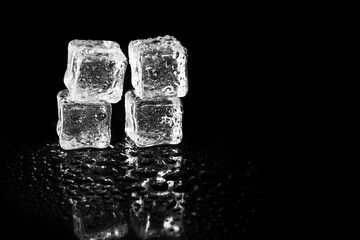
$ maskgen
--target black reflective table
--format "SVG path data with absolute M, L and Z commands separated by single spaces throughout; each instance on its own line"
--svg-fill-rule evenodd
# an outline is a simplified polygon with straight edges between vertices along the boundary
M 341 213 L 335 205 L 340 195 L 338 181 L 332 178 L 340 162 L 347 158 L 347 145 L 337 141 L 339 135 L 308 135 L 298 132 L 288 133 L 262 129 L 255 131 L 252 125 L 247 130 L 211 129 L 207 123 L 189 120 L 184 125 L 184 140 L 180 145 L 137 148 L 124 136 L 121 119 L 113 128 L 112 146 L 102 150 L 90 149 L 70 151 L 64 151 L 58 145 L 56 133 L 51 131 L 55 123 L 48 126 L 49 134 L 37 133 L 33 129 L 23 136 L 24 131 L 4 130 L 1 139 L 0 185 L 1 215 L 4 221 L 1 226 L 4 239 L 80 239 L 258 239 L 272 237 L 287 239 L 328 236 L 335 234 L 344 234 L 337 221 Z

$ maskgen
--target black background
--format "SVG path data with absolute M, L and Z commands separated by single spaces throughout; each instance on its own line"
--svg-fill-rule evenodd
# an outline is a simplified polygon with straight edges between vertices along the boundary
M 160 19 L 162 9 L 154 6 L 140 8 L 137 15 L 134 11 L 101 15 L 105 12 L 76 11 L 77 17 L 68 12 L 57 12 L 54 8 L 42 11 L 38 9 L 18 12 L 3 21 L 3 57 L 5 61 L 3 81 L 6 87 L 3 93 L 7 117 L 2 120 L 19 121 L 18 127 L 27 129 L 26 123 L 51 130 L 49 123 L 57 120 L 55 95 L 65 87 L 63 80 L 67 59 L 67 43 L 73 39 L 106 39 L 118 42 L 126 56 L 128 43 L 132 40 L 169 34 L 179 39 L 188 50 L 189 56 L 189 93 L 183 100 L 188 115 L 194 119 L 215 120 L 213 128 L 242 128 L 247 125 L 262 129 L 278 128 L 282 131 L 293 130 L 328 131 L 343 129 L 352 113 L 352 104 L 355 99 L 353 80 L 349 75 L 348 59 L 344 54 L 349 49 L 346 40 L 347 29 L 338 13 L 323 9 L 298 7 L 281 8 L 277 6 L 220 6 L 201 8 L 180 6 L 177 10 L 174 19 L 169 11 Z M 124 92 L 130 89 L 130 66 L 126 75 Z M 27 107 L 16 107 L 16 102 Z
M 288 227 L 287 220 L 294 221 L 299 225 L 288 230 L 309 237 L 314 229 L 318 235 L 332 235 L 331 229 L 337 229 L 336 233 L 353 235 L 351 220 L 353 208 L 351 194 L 354 175 L 351 165 L 354 161 L 350 154 L 353 136 L 355 90 L 354 79 L 349 73 L 351 66 L 346 55 L 348 48 L 346 23 L 340 22 L 342 18 L 336 10 L 328 11 L 326 6 L 315 7 L 285 6 L 221 6 L 212 5 L 197 9 L 193 6 L 178 6 L 164 11 L 156 6 L 143 7 L 122 9 L 117 6 L 105 13 L 93 5 L 90 10 L 76 10 L 69 8 L 65 11 L 58 11 L 56 6 L 40 10 L 11 11 L 10 17 L 2 21 L 2 58 L 6 63 L 2 67 L 2 131 L 26 139 L 30 136 L 56 138 L 55 126 L 57 119 L 56 94 L 65 87 L 63 80 L 67 59 L 67 43 L 73 39 L 93 39 L 110 40 L 118 42 L 126 56 L 128 43 L 132 40 L 165 35 L 173 35 L 187 48 L 189 56 L 188 64 L 189 92 L 183 99 L 185 119 L 189 123 L 187 131 L 194 133 L 200 129 L 205 138 L 224 136 L 231 144 L 236 145 L 250 138 L 263 138 L 266 143 L 274 145 L 292 141 L 316 149 L 321 145 L 320 155 L 329 156 L 337 155 L 331 161 L 324 157 L 291 168 L 299 168 L 298 176 L 310 176 L 304 178 L 310 189 L 291 202 L 287 208 L 279 208 L 279 217 L 273 225 Z M 120 118 L 124 115 L 124 99 L 113 106 L 113 114 Z M 125 77 L 124 93 L 131 88 L 129 65 Z M 314 228 L 302 229 L 302 222 L 313 221 Z M 290 166 L 292 162 L 284 162 L 284 168 Z M 274 232 L 284 231 L 281 227 Z

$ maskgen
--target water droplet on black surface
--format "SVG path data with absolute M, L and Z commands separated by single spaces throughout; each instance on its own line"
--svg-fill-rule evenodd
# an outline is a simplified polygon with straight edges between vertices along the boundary
M 89 164 L 93 164 L 97 161 L 96 160 L 92 158 L 88 158 L 84 161 Z
M 135 151 L 129 151 L 129 155 L 131 156 L 135 156 L 134 157 L 139 155 L 139 153 Z
M 109 179 L 110 178 L 101 177 L 97 177 L 96 179 L 95 177 L 95 182 L 99 183 L 103 185 L 114 185 L 114 184 L 113 180 Z
M 76 168 L 72 168 L 74 169 L 69 169 L 69 173 L 70 172 L 76 175 L 76 174 L 80 174 L 82 171 L 83 170 Z
M 115 161 L 113 160 L 107 160 L 103 161 L 98 161 L 96 164 L 99 166 L 110 166 L 114 165 Z
M 125 198 L 121 196 L 117 195 L 116 195 L 112 197 L 114 198 L 113 199 L 114 201 L 123 202 L 125 201 Z
M 85 169 L 90 169 L 91 167 L 91 165 L 87 163 L 82 163 L 82 165 L 81 163 L 79 167 L 82 169 L 87 170 Z
M 177 180 L 181 180 L 181 179 L 183 175 L 183 173 L 181 172 L 175 172 L 173 173 L 169 173 L 163 176 L 162 177 L 167 180 L 173 180 L 173 181 Z
M 95 189 L 94 192 L 96 195 L 101 196 L 105 195 L 107 192 L 106 190 L 102 188 L 97 188 L 99 189 Z
M 176 160 L 170 158 L 166 158 L 165 160 L 164 158 L 164 162 L 167 164 L 175 164 L 176 162 Z
M 154 156 L 155 155 L 151 152 L 142 152 L 141 155 L 141 157 L 146 158 L 153 158 Z
M 67 179 L 63 181 L 62 184 L 65 185 L 69 185 L 74 183 L 74 181 L 70 179 Z
M 131 190 L 135 192 L 142 191 L 140 190 L 145 190 L 145 188 L 143 186 L 139 185 L 135 185 L 131 187 Z
M 138 161 L 139 166 L 148 166 L 153 164 L 157 162 L 153 159 L 145 159 L 147 160 L 143 159 L 145 160 Z
M 119 172 L 118 170 L 114 168 L 109 167 L 102 170 L 102 175 L 105 176 L 111 176 L 119 173 Z
M 159 198 L 159 196 L 155 193 L 150 192 L 149 194 L 148 192 L 148 198 L 152 200 L 155 200 Z
M 134 183 L 138 181 L 138 180 L 132 177 L 126 176 L 119 176 L 115 178 L 115 181 L 124 182 L 130 183 Z
M 70 162 L 71 165 L 76 166 L 81 164 L 82 162 L 78 160 L 74 160 Z
M 176 205 L 176 201 L 173 199 L 171 199 L 166 206 L 166 209 L 171 209 L 175 207 Z
M 76 178 L 75 181 L 79 184 L 83 184 L 93 182 L 93 179 L 90 177 L 86 177 L 80 176 Z
M 153 182 L 151 183 L 150 184 L 150 185 L 154 190 L 159 191 L 166 191 L 168 188 L 168 183 L 166 182 Z
M 157 171 L 152 169 L 141 169 L 143 170 L 139 170 L 133 171 L 133 173 L 138 175 L 138 176 L 146 178 L 150 178 L 155 176 L 157 175 Z
M 189 183 L 191 184 L 195 184 L 199 181 L 198 180 L 195 176 L 191 176 L 188 180 Z
M 113 188 L 109 189 L 109 192 L 114 195 L 120 194 L 122 192 L 118 189 L 116 188 Z
M 190 188 L 189 184 L 183 183 L 184 184 L 179 184 L 174 187 L 174 192 L 186 192 L 190 190 Z

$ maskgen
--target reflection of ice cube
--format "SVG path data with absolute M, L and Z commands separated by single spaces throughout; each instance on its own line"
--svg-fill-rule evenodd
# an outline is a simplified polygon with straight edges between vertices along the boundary
M 72 40 L 68 46 L 68 59 L 67 68 L 64 79 L 64 82 L 70 92 L 71 97 L 76 101 L 85 101 L 104 100 L 113 103 L 119 102 L 122 96 L 124 76 L 127 65 L 127 59 L 121 50 L 119 44 L 115 42 L 109 41 L 77 40 Z
M 152 38 L 141 40 L 135 40 L 130 42 L 129 47 L 129 61 L 131 66 L 132 78 L 132 84 L 135 89 L 135 93 L 142 98 L 150 98 L 158 96 L 173 96 L 182 97 L 186 95 L 188 90 L 187 67 L 187 50 L 182 46 L 180 42 L 173 37 L 168 35 L 163 37 Z
M 181 238 L 184 230 L 183 225 L 183 211 L 182 207 L 179 207 L 179 200 L 181 195 L 181 200 L 183 194 L 174 194 L 173 192 L 167 192 L 167 194 L 159 195 L 157 199 L 152 203 L 152 209 L 148 210 L 144 205 L 149 204 L 149 199 L 143 200 L 144 197 L 141 196 L 139 200 L 133 203 L 132 207 L 130 211 L 130 224 L 133 229 L 139 238 L 144 239 L 155 239 L 161 237 L 171 237 L 171 239 L 175 238 L 176 239 Z
M 75 203 L 73 203 L 73 215 L 74 231 L 77 236 L 82 240 L 90 240 L 120 239 L 125 236 L 128 232 L 128 226 L 124 216 L 119 206 L 113 205 L 108 206 L 104 206 L 90 207 L 90 205 L 79 206 Z
M 163 144 L 177 144 L 181 142 L 182 138 L 182 112 L 183 114 L 182 104 L 180 98 L 174 97 L 147 99 L 142 99 L 134 94 L 134 90 L 129 90 L 125 96 L 125 107 L 126 113 L 125 132 L 134 142 L 138 147 L 144 147 Z
M 59 138 L 60 146 L 65 150 L 91 147 L 96 148 L 105 148 L 110 145 L 111 135 L 111 120 L 112 108 L 111 104 L 104 101 L 89 103 L 91 102 L 75 102 L 70 98 L 68 90 L 62 90 L 57 94 L 59 119 L 57 126 L 57 131 Z

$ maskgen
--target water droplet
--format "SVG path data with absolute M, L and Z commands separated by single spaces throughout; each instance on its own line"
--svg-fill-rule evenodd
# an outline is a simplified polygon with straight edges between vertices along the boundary
M 89 158 L 84 161 L 89 164 L 93 164 L 97 161 L 96 160 L 92 158 Z
M 117 174 L 119 172 L 118 170 L 114 168 L 109 167 L 104 169 L 103 168 L 102 175 L 105 176 L 109 176 Z
M 164 157 L 169 157 L 170 155 L 171 154 L 167 151 L 163 151 L 162 153 L 161 151 L 161 156 Z
M 116 160 L 124 161 L 125 160 L 129 158 L 125 156 L 120 154 L 116 154 L 112 152 L 107 152 L 109 153 L 103 153 L 102 156 L 104 156 L 104 157 Z
M 144 170 L 139 170 L 133 171 L 133 173 L 138 175 L 138 176 L 146 178 L 150 178 L 155 176 L 157 175 L 157 171 L 156 171 L 152 169 L 142 169 Z
M 127 176 L 118 176 L 115 180 L 115 181 L 124 182 L 130 183 L 134 183 L 138 181 L 137 179 Z
M 76 175 L 72 173 L 68 172 L 63 174 L 64 179 L 71 179 L 75 178 Z
M 134 151 L 129 151 L 129 155 L 132 156 L 137 156 L 140 154 L 138 152 Z
M 152 68 L 147 70 L 150 78 L 152 80 L 158 80 L 159 75 L 159 71 L 156 69 Z
M 176 180 L 180 180 L 182 178 L 183 174 L 182 172 L 173 172 L 175 173 L 170 173 L 163 176 L 163 178 L 167 180 L 171 180 L 175 181 Z
M 69 173 L 70 172 L 74 174 L 79 174 L 83 171 L 82 170 L 77 168 L 72 168 L 74 169 L 69 169 Z
M 95 115 L 95 119 L 99 121 L 101 121 L 105 119 L 106 119 L 107 115 L 105 113 L 101 112 L 96 114 Z
M 105 195 L 107 191 L 105 189 L 101 188 L 98 188 L 94 190 L 94 193 L 99 196 L 101 196 Z
M 152 182 L 154 183 L 150 183 L 150 185 L 154 190 L 159 191 L 166 191 L 168 188 L 168 183 L 166 182 Z
M 153 159 L 145 159 L 147 160 L 142 160 L 138 161 L 139 166 L 148 166 L 153 164 L 157 162 Z
M 164 159 L 164 162 L 167 164 L 174 164 L 177 162 L 174 160 L 169 158 L 165 158 L 167 159 Z
M 69 185 L 74 183 L 74 181 L 70 179 L 67 179 L 63 181 L 62 184 L 65 185 Z
M 102 166 L 111 166 L 116 162 L 113 160 L 107 160 L 103 161 L 100 161 L 96 163 L 97 165 Z
M 174 192 L 185 192 L 189 191 L 190 187 L 188 184 L 184 183 L 182 184 L 176 185 L 174 188 Z
M 131 187 L 132 191 L 137 192 L 145 189 L 143 186 L 139 185 L 135 185 Z
M 151 158 L 155 156 L 150 152 L 145 152 L 140 155 L 145 158 Z
M 121 197 L 123 196 L 116 195 L 114 197 L 113 195 L 113 200 L 121 202 L 125 201 L 125 198 Z
M 87 163 L 83 163 L 79 166 L 80 168 L 85 170 L 86 169 L 90 169 L 91 167 L 91 165 Z
M 150 192 L 148 195 L 148 198 L 154 200 L 158 199 L 160 197 L 155 193 Z
M 79 187 L 75 184 L 70 184 L 69 187 L 69 189 L 74 190 L 75 190 Z
M 198 175 L 201 179 L 203 177 L 204 179 L 207 175 L 207 172 L 203 170 L 200 170 L 198 173 Z
M 191 176 L 188 180 L 189 183 L 194 184 L 198 182 L 198 180 L 195 176 Z
M 95 182 L 99 183 L 103 185 L 114 185 L 114 184 L 113 180 L 112 180 L 108 178 L 103 177 L 99 177 L 95 179 Z
M 176 205 L 176 201 L 173 199 L 172 198 L 166 206 L 166 209 L 171 209 L 175 207 Z
M 85 177 L 81 176 L 79 177 L 77 177 L 75 181 L 77 182 L 75 183 L 82 184 L 93 182 L 93 179 L 89 177 Z
M 70 165 L 76 166 L 81 164 L 82 162 L 78 160 L 74 160 L 70 162 Z
M 112 188 L 109 190 L 111 194 L 116 195 L 121 193 L 122 192 L 118 189 L 116 188 Z

